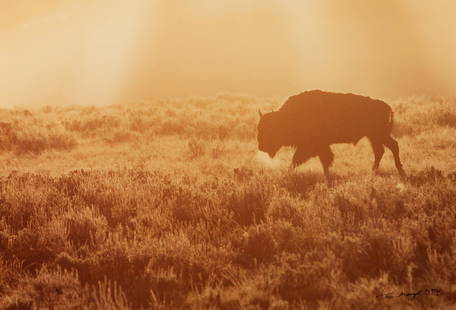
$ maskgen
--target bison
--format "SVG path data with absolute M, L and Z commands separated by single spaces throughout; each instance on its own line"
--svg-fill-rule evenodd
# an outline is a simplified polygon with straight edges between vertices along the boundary
M 329 180 L 329 168 L 333 161 L 334 155 L 330 148 L 330 144 L 341 143 L 351 143 L 355 145 L 361 138 L 366 137 L 370 140 L 375 157 L 372 171 L 377 172 L 384 150 L 384 146 L 390 149 L 394 156 L 395 165 L 401 177 L 405 177 L 399 154 L 399 147 L 397 141 L 391 137 L 393 122 L 393 113 L 391 107 L 383 101 L 359 95 L 327 92 L 316 90 L 307 91 L 289 98 L 278 111 L 262 114 L 260 110 L 260 120 L 258 126 L 258 143 L 259 150 L 268 153 L 272 159 L 282 146 L 291 146 L 296 149 L 292 161 L 292 167 L 296 167 L 305 162 L 311 157 L 318 156 L 323 167 L 325 176 Z

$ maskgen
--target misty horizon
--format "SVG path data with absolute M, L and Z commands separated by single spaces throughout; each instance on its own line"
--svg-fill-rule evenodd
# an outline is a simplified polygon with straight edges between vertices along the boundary
M 456 23 L 450 16 L 456 5 L 450 1 L 442 0 L 429 4 L 423 1 L 388 1 L 372 4 L 354 0 L 319 3 L 289 1 L 235 2 L 219 4 L 207 0 L 184 5 L 174 1 L 114 1 L 107 5 L 102 1 L 72 3 L 68 1 L 45 0 L 39 5 L 29 5 L 22 1 L 8 4 L 3 12 L 4 18 L 0 24 L 3 43 L 0 49 L 0 66 L 6 69 L 0 79 L 3 88 L 0 97 L 1 106 L 27 105 L 110 104 L 165 97 L 210 96 L 222 93 L 250 94 L 255 96 L 290 95 L 306 90 L 317 89 L 346 93 L 350 92 L 386 99 L 416 95 L 456 95 L 452 83 L 456 78 L 456 67 L 452 58 L 456 51 L 456 40 L 451 32 Z

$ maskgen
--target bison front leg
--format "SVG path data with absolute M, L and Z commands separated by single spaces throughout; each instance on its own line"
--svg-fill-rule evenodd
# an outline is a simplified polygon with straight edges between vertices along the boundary
M 318 155 L 321 163 L 323 167 L 325 178 L 326 176 L 327 181 L 330 181 L 329 168 L 333 162 L 334 156 L 333 152 L 331 150 L 329 145 L 325 145 L 327 146 L 323 146 L 318 149 Z
M 290 168 L 295 168 L 302 164 L 312 157 L 312 152 L 305 148 L 306 147 L 298 146 L 294 154 L 292 159 L 292 163 Z

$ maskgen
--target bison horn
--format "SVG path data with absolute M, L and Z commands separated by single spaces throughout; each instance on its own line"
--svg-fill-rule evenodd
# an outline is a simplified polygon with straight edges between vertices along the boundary
M 260 118 L 264 117 L 263 116 L 262 112 L 260 111 L 262 110 L 258 110 Z

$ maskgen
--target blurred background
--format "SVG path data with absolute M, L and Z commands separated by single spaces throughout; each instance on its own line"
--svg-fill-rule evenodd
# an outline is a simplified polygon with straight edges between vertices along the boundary
M 453 83 L 456 79 L 456 62 L 452 59 L 456 53 L 456 2 L 451 0 L 388 0 L 380 1 L 344 0 L 307 1 L 291 0 L 203 0 L 193 1 L 171 0 L 42 0 L 38 1 L 18 0 L 0 0 L 0 107 L 30 105 L 107 104 L 136 101 L 160 97 L 179 97 L 193 95 L 213 95 L 221 93 L 241 93 L 261 96 L 272 95 L 289 95 L 312 89 L 357 93 L 385 99 L 417 95 L 455 96 Z

